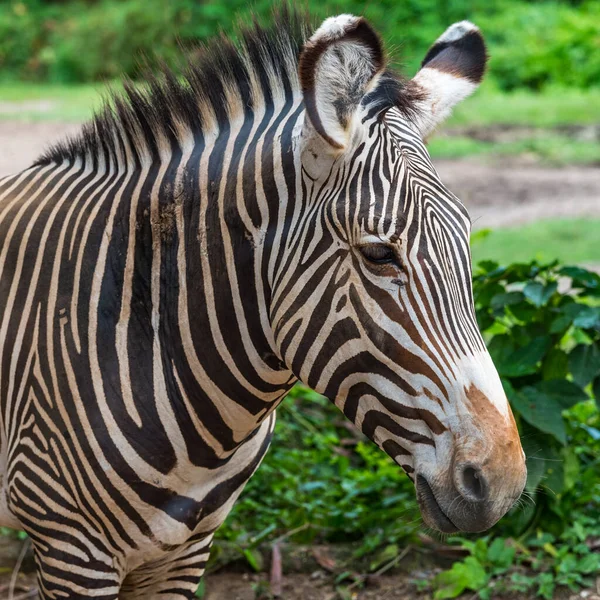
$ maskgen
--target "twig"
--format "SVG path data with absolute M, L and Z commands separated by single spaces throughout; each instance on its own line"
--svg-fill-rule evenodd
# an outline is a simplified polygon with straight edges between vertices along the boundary
M 310 522 L 308 522 L 286 533 L 275 539 L 272 543 L 273 545 L 278 544 L 288 538 L 313 526 Z
M 272 558 L 271 571 L 270 586 L 272 595 L 276 598 L 282 597 L 282 562 L 280 548 L 278 543 L 273 545 L 272 552 Z
M 400 554 L 386 565 L 374 573 L 374 576 L 377 576 L 381 575 L 398 564 L 410 551 L 413 547 L 409 544 Z
M 9 587 L 9 600 L 20 600 L 14 597 L 15 590 L 18 576 L 24 559 L 30 544 L 30 539 L 28 538 L 23 544 L 21 551 L 14 568 L 11 576 Z
M 404 549 L 398 556 L 393 559 L 388 563 L 378 570 L 374 572 L 371 576 L 377 577 L 383 574 L 395 566 L 411 551 L 412 547 L 411 545 L 407 545 Z M 367 576 L 363 575 L 356 580 L 350 585 L 345 588 L 349 591 L 357 587 L 362 584 L 366 580 Z
M 28 585 L 17 584 L 14 588 L 20 591 L 30 591 L 30 586 Z M 9 588 L 9 584 L 8 583 L 0 586 L 0 598 L 1 596 L 4 592 L 8 592 Z

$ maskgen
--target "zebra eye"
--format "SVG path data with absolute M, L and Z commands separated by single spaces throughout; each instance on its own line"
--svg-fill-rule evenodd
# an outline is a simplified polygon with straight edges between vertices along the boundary
M 378 264 L 384 264 L 396 262 L 396 257 L 392 248 L 382 244 L 373 244 L 371 245 L 360 246 L 360 251 L 368 261 Z

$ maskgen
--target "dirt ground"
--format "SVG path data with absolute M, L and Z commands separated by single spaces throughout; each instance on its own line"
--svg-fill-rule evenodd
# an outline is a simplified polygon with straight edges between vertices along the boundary
M 369 579 L 365 587 L 359 590 L 351 590 L 347 596 L 337 595 L 332 576 L 322 571 L 317 571 L 311 575 L 301 574 L 285 575 L 282 581 L 281 594 L 276 597 L 282 600 L 431 600 L 431 595 L 427 593 L 419 593 L 410 576 L 404 575 L 383 576 Z M 205 583 L 205 591 L 204 600 L 266 600 L 274 597 L 269 594 L 268 575 L 260 575 L 241 573 L 220 572 L 207 576 Z M 35 579 L 31 574 L 19 574 L 16 578 L 12 598 L 10 594 L 11 578 L 9 573 L 0 576 L 0 600 L 41 600 L 36 592 Z M 556 593 L 553 600 L 600 600 L 600 589 L 596 590 L 584 590 L 576 594 L 566 590 Z M 521 594 L 501 597 L 492 596 L 492 600 L 532 600 L 534 596 Z M 471 592 L 461 595 L 460 600 L 475 600 L 476 596 Z
M 216 573 L 206 578 L 204 600 L 256 600 L 262 597 L 266 600 L 268 591 L 267 576 L 233 573 Z M 312 576 L 299 574 L 285 576 L 282 583 L 282 600 L 335 600 L 335 589 L 330 578 L 319 572 Z M 409 600 L 416 598 L 414 586 L 403 577 L 386 577 L 372 583 L 358 594 L 352 597 L 358 600 Z M 39 600 L 35 587 L 35 579 L 30 575 L 19 575 L 14 592 L 14 600 Z M 9 580 L 4 585 L 0 582 L 0 600 L 11 600 L 9 594 Z M 418 596 L 424 600 L 427 596 Z
M 443 181 L 468 207 L 476 228 L 508 226 L 534 221 L 542 218 L 600 216 L 600 168 L 573 166 L 558 168 L 544 166 L 522 159 L 504 159 L 484 162 L 476 160 L 436 160 L 435 165 Z M 80 125 L 49 122 L 26 123 L 0 121 L 0 177 L 25 168 L 49 145 L 78 130 Z

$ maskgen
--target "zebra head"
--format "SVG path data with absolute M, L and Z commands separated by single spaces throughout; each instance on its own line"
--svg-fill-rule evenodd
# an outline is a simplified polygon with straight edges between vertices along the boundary
M 485 71 L 486 49 L 478 28 L 466 21 L 451 26 L 430 48 L 419 72 L 412 81 L 403 81 L 387 71 L 380 38 L 364 19 L 345 15 L 327 19 L 305 44 L 300 55 L 299 72 L 304 108 L 295 130 L 296 196 L 293 210 L 286 209 L 278 271 L 273 284 L 272 323 L 277 346 L 286 365 L 305 383 L 331 399 L 355 425 L 401 465 L 415 483 L 417 497 L 426 524 L 444 532 L 485 530 L 501 518 L 520 496 L 526 480 L 525 460 L 517 428 L 498 375 L 478 329 L 473 306 L 469 244 L 470 222 L 466 209 L 441 182 L 429 158 L 423 139 L 450 113 L 451 107 L 475 90 Z

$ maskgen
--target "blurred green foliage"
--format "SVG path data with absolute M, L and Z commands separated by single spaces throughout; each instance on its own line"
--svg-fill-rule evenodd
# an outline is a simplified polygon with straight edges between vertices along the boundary
M 278 421 L 274 443 L 256 475 L 252 478 L 226 525 L 219 532 L 218 536 L 244 544 L 255 538 L 274 537 L 302 527 L 302 531 L 294 536 L 294 541 L 307 543 L 314 541 L 338 542 L 357 541 L 367 534 L 369 538 L 365 552 L 384 542 L 405 539 L 414 531 L 419 512 L 415 502 L 413 485 L 397 465 L 351 426 L 342 413 L 327 400 L 304 386 L 296 386 L 278 411 Z
M 589 544 L 600 536 L 600 309 L 600 276 L 581 268 L 525 263 L 502 267 L 491 261 L 481 261 L 474 271 L 474 295 L 478 322 L 503 382 L 521 432 L 528 465 L 528 479 L 525 498 L 477 545 L 461 538 L 449 538 L 470 552 L 469 559 L 434 581 L 437 599 L 455 597 L 468 588 L 486 597 L 484 590 L 526 590 L 551 599 L 555 585 L 579 586 L 588 584 L 591 571 L 600 565 L 600 555 L 592 550 Z M 392 460 L 360 435 L 327 400 L 302 386 L 296 387 L 278 411 L 278 423 L 272 448 L 218 535 L 247 549 L 262 541 L 291 533 L 295 542 L 360 542 L 355 556 L 397 548 L 416 539 L 422 526 L 412 483 Z
M 591 500 L 600 516 L 600 482 L 597 477 L 600 467 L 600 434 L 598 416 L 600 389 L 600 276 L 579 267 L 539 266 L 536 262 L 500 267 L 494 261 L 482 261 L 477 267 L 474 278 L 474 293 L 478 322 L 519 423 L 525 451 L 528 458 L 528 491 L 534 495 L 539 485 L 546 487 L 552 495 L 542 495 L 515 519 L 505 524 L 515 533 L 544 517 L 544 527 L 556 534 L 560 534 L 571 511 L 577 508 L 584 509 Z M 565 287 L 559 291 L 559 279 Z
M 193 57 L 198 42 L 206 40 L 221 30 L 232 31 L 234 21 L 247 20 L 252 9 L 263 20 L 268 20 L 273 0 L 256 0 L 250 7 L 246 0 L 172 0 L 168 2 L 161 0 L 0 0 L 0 77 L 5 80 L 29 80 L 68 83 L 111 79 L 126 74 L 134 77 L 139 74 L 140 57 L 145 56 L 152 65 L 159 59 L 172 65 L 184 54 Z M 550 84 L 583 88 L 598 86 L 600 81 L 600 5 L 597 1 L 507 0 L 383 0 L 366 3 L 362 0 L 309 0 L 306 4 L 316 20 L 342 11 L 366 15 L 382 33 L 394 58 L 406 64 L 410 73 L 416 69 L 427 48 L 450 23 L 466 18 L 475 21 L 483 29 L 490 46 L 492 78 L 497 86 L 506 90 L 522 87 L 540 89 Z
M 455 542 L 470 554 L 464 560 L 454 563 L 452 568 L 437 575 L 432 582 L 424 582 L 424 587 L 434 587 L 433 600 L 455 598 L 467 590 L 476 591 L 475 597 L 484 600 L 515 592 L 551 600 L 555 597 L 556 587 L 561 586 L 575 592 L 582 587 L 594 587 L 594 575 L 600 571 L 600 553 L 595 552 L 589 541 L 600 534 L 600 525 L 595 518 L 579 513 L 575 521 L 566 525 L 565 530 L 558 536 L 539 530 L 527 539 L 525 544 L 513 539 L 483 537 L 475 541 L 455 538 Z

